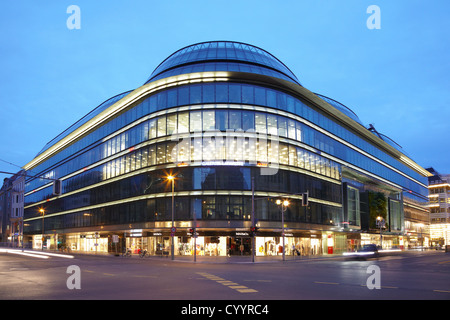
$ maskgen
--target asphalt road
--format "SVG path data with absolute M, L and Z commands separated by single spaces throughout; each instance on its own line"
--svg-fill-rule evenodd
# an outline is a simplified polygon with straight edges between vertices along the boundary
M 281 262 L 262 262 L 252 263 L 247 259 L 236 260 L 230 263 L 216 263 L 212 260 L 195 263 L 191 260 L 181 261 L 172 261 L 168 258 L 148 258 L 77 255 L 73 258 L 52 257 L 43 259 L 0 252 L 0 300 L 164 300 L 181 301 L 181 307 L 189 302 L 212 301 L 238 301 L 248 303 L 278 300 L 282 301 L 319 300 L 450 300 L 450 253 L 439 252 L 410 253 L 364 261 L 350 261 L 338 258 L 301 260 Z

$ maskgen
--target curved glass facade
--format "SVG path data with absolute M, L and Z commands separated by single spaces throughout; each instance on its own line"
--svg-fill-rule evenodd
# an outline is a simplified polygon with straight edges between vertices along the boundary
M 293 81 L 299 84 L 295 75 L 280 61 L 275 57 L 263 49 L 248 44 L 228 41 L 214 41 L 212 42 L 206 42 L 193 45 L 181 49 L 174 53 L 162 62 L 155 70 L 150 77 L 147 82 L 155 80 L 156 76 L 165 71 L 182 65 L 203 63 L 210 61 L 234 61 L 249 65 L 262 66 L 278 71 L 288 77 Z
M 212 42 L 189 46 L 173 54 L 157 67 L 147 84 L 136 90 L 124 93 L 108 100 L 47 145 L 27 170 L 41 177 L 26 180 L 24 232 L 30 235 L 53 232 L 60 234 L 61 242 L 68 242 L 80 250 L 82 245 L 75 235 L 101 233 L 107 245 L 101 248 L 108 251 L 112 234 L 119 234 L 126 241 L 134 243 L 129 228 L 140 230 L 140 247 L 150 246 L 154 253 L 165 250 L 171 220 L 171 190 L 167 180 L 169 173 L 176 176 L 174 192 L 174 220 L 177 227 L 176 240 L 181 253 L 193 250 L 188 231 L 195 223 L 202 232 L 204 248 L 230 248 L 238 243 L 248 245 L 248 229 L 254 223 L 260 228 L 258 241 L 262 242 L 263 254 L 269 254 L 269 243 L 279 241 L 281 214 L 276 199 L 288 199 L 290 203 L 283 216 L 294 246 L 308 244 L 309 252 L 325 253 L 330 233 L 337 250 L 346 250 L 349 239 L 354 239 L 353 230 L 370 232 L 370 212 L 364 197 L 376 192 L 385 194 L 391 204 L 392 234 L 404 233 L 402 205 L 408 200 L 419 206 L 427 200 L 426 178 L 384 147 L 367 139 L 355 129 L 361 127 L 359 120 L 351 110 L 326 97 L 318 97 L 355 121 L 355 128 L 344 125 L 340 119 L 324 113 L 300 94 L 261 79 L 277 78 L 299 84 L 292 72 L 277 59 L 262 49 L 240 43 L 226 42 Z M 160 81 L 198 72 L 201 78 L 197 81 L 180 81 L 154 90 L 144 91 Z M 228 79 L 223 75 L 214 79 L 201 79 L 202 72 L 229 71 L 251 74 L 241 79 Z M 76 129 L 97 119 L 97 124 L 69 143 L 61 145 L 65 136 L 77 135 Z M 114 103 L 125 106 L 113 116 L 102 118 Z M 50 179 L 60 179 L 62 187 L 60 195 L 54 195 L 53 184 Z M 309 200 L 307 207 L 301 204 L 307 191 Z M 139 93 L 140 97 L 128 105 L 128 99 Z M 258 75 L 257 81 L 248 80 L 252 73 Z M 44 226 L 40 209 L 45 211 Z

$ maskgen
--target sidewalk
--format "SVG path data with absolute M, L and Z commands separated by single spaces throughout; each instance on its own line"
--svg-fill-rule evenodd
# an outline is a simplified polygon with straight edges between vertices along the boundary
M 282 263 L 297 262 L 316 261 L 324 259 L 339 258 L 344 258 L 341 254 L 334 255 L 325 255 L 303 256 L 297 256 L 285 255 L 285 261 L 282 260 L 282 256 L 255 256 L 253 262 L 251 254 L 242 256 L 237 255 L 227 256 L 196 256 L 194 261 L 194 256 L 187 256 L 175 255 L 173 262 L 194 263 L 228 264 L 241 264 L 264 263 Z M 116 258 L 125 259 L 139 259 L 148 260 L 171 261 L 171 256 L 151 256 L 147 258 L 140 258 L 138 254 L 134 254 L 130 257 L 115 256 Z M 109 255 L 113 257 L 115 255 Z
M 173 262 L 212 264 L 250 264 L 273 263 L 300 263 L 316 261 L 337 260 L 348 260 L 348 258 L 341 253 L 337 254 L 312 255 L 308 256 L 299 256 L 285 255 L 285 261 L 282 260 L 282 255 L 274 256 L 255 256 L 253 262 L 251 254 L 242 256 L 237 255 L 227 256 L 196 256 L 194 262 L 194 256 L 189 256 L 175 255 Z M 125 257 L 120 254 L 108 253 L 87 253 L 77 252 L 65 253 L 45 250 L 43 251 L 38 251 L 35 253 L 55 255 L 53 256 L 62 255 L 73 256 L 75 259 L 77 256 L 92 257 L 99 257 L 110 258 L 119 260 L 136 259 L 160 261 L 172 261 L 171 256 L 153 256 L 142 258 L 137 254 L 132 254 L 131 257 Z M 407 256 L 440 253 L 445 254 L 445 251 L 427 250 L 422 251 L 418 250 L 409 250 L 397 252 L 389 255 L 396 255 Z M 34 250 L 25 250 L 33 254 Z

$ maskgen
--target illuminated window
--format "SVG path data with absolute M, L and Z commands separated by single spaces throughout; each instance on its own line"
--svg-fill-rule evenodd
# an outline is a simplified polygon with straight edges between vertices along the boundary
M 202 130 L 202 120 L 201 111 L 194 111 L 190 113 L 190 132 L 201 132 Z
M 178 125 L 177 132 L 180 133 L 185 133 L 189 132 L 189 112 L 183 112 L 178 114 Z
M 162 117 L 158 117 L 157 124 L 157 135 L 158 137 L 165 136 L 166 134 L 166 116 L 160 116 Z
M 261 113 L 255 113 L 255 128 L 256 132 L 261 133 L 266 133 L 267 128 L 266 123 L 266 118 L 265 114 Z
M 278 135 L 277 118 L 277 116 L 268 114 L 267 117 L 267 133 L 273 135 Z
M 157 130 L 156 132 L 157 126 L 157 120 L 155 119 L 151 119 L 149 123 L 149 139 L 156 138 L 157 136 Z
M 167 135 L 171 135 L 172 134 L 176 131 L 177 127 L 177 114 L 172 114 L 167 116 Z
M 203 111 L 203 131 L 212 130 L 216 129 L 215 128 L 215 113 L 213 110 L 209 110 L 207 111 Z

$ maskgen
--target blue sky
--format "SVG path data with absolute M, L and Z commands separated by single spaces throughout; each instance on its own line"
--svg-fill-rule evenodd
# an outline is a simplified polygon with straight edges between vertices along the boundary
M 176 50 L 194 43 L 212 40 L 234 40 L 256 45 L 274 54 L 292 70 L 307 89 L 328 96 L 350 107 L 366 125 L 371 124 L 402 146 L 412 159 L 424 167 L 432 166 L 441 173 L 450 173 L 450 147 L 447 139 L 450 115 L 450 81 L 449 0 L 412 0 L 272 1 L 264 0 L 192 1 L 121 1 L 111 0 L 31 1 L 17 0 L 3 3 L 0 18 L 0 171 L 16 172 L 34 157 L 46 143 L 105 100 L 117 94 L 141 86 L 158 64 Z M 368 30 L 366 22 L 371 15 L 365 11 L 370 5 L 377 5 L 381 11 L 381 29 Z M 68 17 L 67 8 L 73 4 L 80 8 L 81 29 L 70 30 L 66 24 Z

